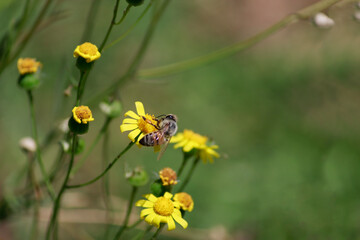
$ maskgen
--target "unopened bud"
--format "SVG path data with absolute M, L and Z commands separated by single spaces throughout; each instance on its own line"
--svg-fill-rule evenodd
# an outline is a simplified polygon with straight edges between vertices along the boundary
M 23 151 L 28 152 L 35 152 L 36 150 L 36 143 L 33 138 L 29 137 L 25 137 L 21 139 L 20 138 L 19 145 L 20 147 Z
M 313 20 L 316 26 L 322 29 L 328 29 L 334 26 L 335 23 L 334 20 L 327 16 L 326 14 L 322 13 L 318 13 L 314 16 Z

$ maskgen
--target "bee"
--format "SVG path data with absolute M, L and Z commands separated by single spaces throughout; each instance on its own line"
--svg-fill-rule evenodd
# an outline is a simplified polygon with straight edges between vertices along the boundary
M 139 143 L 144 146 L 154 146 L 163 145 L 157 159 L 159 160 L 165 151 L 172 136 L 176 134 L 178 128 L 177 125 L 177 119 L 176 115 L 170 114 L 169 114 L 164 117 L 155 120 L 157 120 L 157 125 L 153 125 L 151 122 L 151 124 L 158 130 L 147 134 L 141 139 L 140 139 Z M 144 118 L 143 116 L 144 120 L 147 120 Z

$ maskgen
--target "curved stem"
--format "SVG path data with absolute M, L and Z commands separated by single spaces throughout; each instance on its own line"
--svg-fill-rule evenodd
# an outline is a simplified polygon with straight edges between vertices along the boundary
M 136 193 L 138 189 L 137 187 L 133 186 L 127 210 L 123 225 L 121 226 L 114 239 L 115 240 L 120 239 L 121 236 L 124 231 L 128 228 L 128 224 L 131 212 L 134 204 L 133 204 L 135 197 Z
M 162 223 L 155 233 L 154 234 L 150 239 L 153 240 L 155 240 L 162 230 L 165 225 L 165 224 Z
M 30 107 L 32 123 L 32 128 L 34 139 L 36 143 L 36 150 L 37 160 L 40 167 L 41 172 L 43 176 L 46 187 L 48 192 L 52 199 L 56 198 L 55 197 L 55 193 L 53 187 L 50 182 L 49 178 L 42 160 L 41 154 L 41 150 L 38 137 L 36 122 L 33 96 L 31 91 L 28 91 L 28 96 Z
M 152 2 L 151 1 L 142 13 L 138 18 L 134 24 L 124 33 L 118 38 L 105 46 L 103 49 L 103 51 L 104 51 L 109 48 L 116 44 L 126 37 L 137 25 L 142 19 L 146 14 L 150 8 L 152 4 Z
M 111 228 L 111 225 L 110 225 L 113 221 L 114 217 L 113 216 L 113 211 L 112 213 L 113 208 L 110 196 L 110 173 L 109 175 L 105 175 L 103 179 L 103 189 L 102 194 L 103 192 L 103 198 L 106 211 L 106 219 L 107 223 L 108 223 L 106 227 L 104 239 L 109 239 L 110 232 Z M 105 168 L 109 163 L 108 159 L 109 141 L 109 131 L 104 132 L 104 136 L 102 148 L 102 156 L 103 168 Z
M 195 169 L 198 164 L 200 160 L 200 159 L 198 156 L 193 163 L 191 168 L 183 183 L 180 187 L 178 191 L 178 192 L 182 192 L 184 190 L 193 174 Z
M 72 144 L 72 148 L 71 157 L 67 172 L 64 181 L 55 201 L 53 206 L 53 210 L 50 222 L 48 226 L 47 232 L 46 235 L 46 240 L 49 240 L 51 237 L 51 232 L 55 233 L 56 231 L 57 218 L 61 203 L 61 198 L 66 189 L 66 186 L 69 179 L 71 170 L 73 165 L 75 153 L 76 145 L 76 139 L 77 135 L 75 134 L 73 135 Z
M 109 125 L 111 121 L 111 118 L 107 118 L 104 123 L 101 129 L 96 137 L 92 143 L 87 151 L 79 161 L 77 162 L 72 170 L 71 175 L 70 177 L 74 176 L 76 173 L 81 167 L 85 162 L 88 157 L 91 153 L 101 138 L 107 130 Z
M 123 21 L 127 15 L 130 10 L 130 8 L 133 6 L 130 4 L 129 3 L 126 9 L 125 9 L 121 18 L 119 21 L 114 23 L 116 25 L 120 25 Z
M 135 141 L 134 142 L 130 142 L 126 148 L 121 152 L 119 154 L 108 166 L 103 172 L 93 179 L 87 182 L 81 184 L 73 185 L 67 185 L 66 188 L 78 188 L 89 185 L 97 181 L 109 171 L 112 167 L 121 157 L 122 156 L 136 143 L 137 139 L 140 135 L 140 133 L 135 139 Z
M 187 153 L 183 152 L 183 160 L 181 165 L 178 171 L 177 172 L 177 177 L 179 178 L 181 175 L 186 164 L 187 164 L 188 160 L 191 156 L 190 157 Z
M 263 31 L 245 40 L 223 48 L 202 56 L 193 59 L 182 61 L 175 63 L 155 68 L 140 70 L 137 76 L 141 78 L 154 78 L 166 76 L 182 72 L 203 66 L 204 65 L 211 63 L 230 56 L 241 51 L 246 49 L 267 38 L 280 30 L 293 23 L 297 22 L 302 19 L 306 19 L 312 16 L 318 12 L 328 8 L 334 4 L 339 2 L 343 0 L 322 0 L 312 5 L 286 17 L 280 21 Z

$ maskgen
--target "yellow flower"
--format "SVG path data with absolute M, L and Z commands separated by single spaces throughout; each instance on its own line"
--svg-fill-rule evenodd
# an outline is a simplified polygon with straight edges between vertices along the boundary
M 171 200 L 173 195 L 167 191 L 162 197 L 156 197 L 152 194 L 148 194 L 144 196 L 147 200 L 140 200 L 136 202 L 136 206 L 144 207 L 147 209 L 143 209 L 140 214 L 141 219 L 145 219 L 148 224 L 156 226 L 158 228 L 160 227 L 160 223 L 168 223 L 168 230 L 172 230 L 175 229 L 175 224 L 174 220 L 177 222 L 185 229 L 187 228 L 188 224 L 182 217 L 181 213 L 179 209 L 180 208 L 180 204 Z
M 194 204 L 192 197 L 188 194 L 184 192 L 179 192 L 181 193 L 176 193 L 174 196 L 174 201 L 179 203 L 181 208 L 182 209 L 186 211 L 192 212 L 191 211 L 193 210 Z
M 163 168 L 159 173 L 159 175 L 162 181 L 164 187 L 165 186 L 172 185 L 176 185 L 178 183 L 177 180 L 177 175 L 175 171 L 173 169 L 169 168 Z
M 89 63 L 96 60 L 100 58 L 101 56 L 100 52 L 98 50 L 97 46 L 94 45 L 94 44 L 87 42 L 84 43 L 80 45 L 78 45 L 74 51 L 73 56 L 75 57 L 79 57 L 79 56 L 85 59 L 87 63 Z
M 190 130 L 184 129 L 183 133 L 179 133 L 173 137 L 172 136 L 171 143 L 176 143 L 174 147 L 175 148 L 179 148 L 181 147 L 184 152 L 189 152 L 194 149 L 199 150 L 199 155 L 203 162 L 205 163 L 208 161 L 212 163 L 213 161 L 213 157 L 219 158 L 220 155 L 215 151 L 213 150 L 218 148 L 218 146 L 213 144 L 212 143 L 209 147 L 208 142 L 209 139 L 206 137 L 196 133 Z
M 91 121 L 94 121 L 94 118 L 92 117 L 92 113 L 88 106 L 81 106 L 77 107 L 75 106 L 72 111 L 74 120 L 80 124 L 82 124 L 80 123 L 86 124 Z
M 142 103 L 138 101 L 135 104 L 137 112 L 137 115 L 134 111 L 129 111 L 125 113 L 125 117 L 129 116 L 131 118 L 125 118 L 120 126 L 120 128 L 121 132 L 130 131 L 128 135 L 129 139 L 134 142 L 136 137 L 140 134 L 137 143 L 139 143 L 139 140 L 143 138 L 144 136 L 145 135 L 152 132 L 157 131 L 156 127 L 158 123 L 154 115 L 146 114 L 145 113 L 144 107 Z
M 17 67 L 20 74 L 21 75 L 27 74 L 30 73 L 34 73 L 38 71 L 38 70 L 42 65 L 41 63 L 36 61 L 36 59 L 30 58 L 19 58 L 17 63 Z

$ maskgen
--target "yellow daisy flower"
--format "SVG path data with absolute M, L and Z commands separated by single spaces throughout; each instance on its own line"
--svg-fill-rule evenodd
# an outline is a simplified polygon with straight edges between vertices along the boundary
M 199 155 L 203 162 L 205 163 L 208 161 L 212 163 L 213 161 L 213 157 L 219 158 L 220 155 L 215 151 L 213 150 L 218 148 L 218 146 L 213 144 L 209 146 L 208 143 L 208 138 L 192 131 L 187 129 L 186 129 L 181 133 L 179 133 L 173 137 L 172 136 L 171 143 L 176 143 L 174 147 L 175 149 L 181 147 L 184 152 L 189 152 L 194 149 L 200 150 L 199 151 Z
M 182 217 L 181 213 L 179 209 L 180 208 L 180 204 L 171 200 L 173 195 L 167 191 L 162 197 L 156 197 L 152 194 L 148 194 L 144 196 L 147 200 L 140 200 L 136 202 L 136 206 L 144 207 L 147 209 L 143 209 L 140 214 L 141 219 L 145 219 L 148 224 L 156 226 L 158 228 L 160 227 L 160 223 L 168 223 L 168 230 L 172 230 L 175 229 L 175 221 L 177 222 L 185 229 L 187 228 L 188 224 Z
M 186 211 L 192 212 L 191 211 L 193 210 L 194 204 L 192 197 L 189 194 L 184 192 L 179 192 L 181 193 L 176 193 L 174 196 L 174 201 L 179 203 L 181 208 L 182 209 Z
M 78 45 L 74 51 L 73 56 L 75 57 L 79 57 L 79 56 L 85 59 L 87 63 L 89 63 L 96 60 L 100 58 L 101 56 L 100 52 L 98 50 L 97 46 L 89 42 L 85 42 L 84 44 Z
M 162 181 L 163 186 L 174 185 L 176 185 L 178 183 L 177 179 L 177 175 L 175 171 L 173 169 L 169 168 L 163 168 L 159 173 L 160 178 Z
M 146 114 L 142 102 L 138 101 L 135 104 L 137 112 L 137 115 L 136 113 L 132 111 L 128 111 L 125 113 L 125 117 L 131 117 L 129 118 L 125 118 L 120 126 L 120 128 L 121 132 L 130 131 L 128 135 L 129 139 L 134 142 L 136 137 L 140 134 L 140 135 L 137 142 L 138 145 L 140 139 L 141 139 L 147 134 L 152 132 L 157 131 L 156 127 L 158 123 L 154 115 Z
M 91 121 L 94 121 L 94 118 L 92 117 L 92 113 L 88 106 L 78 106 L 80 107 L 75 106 L 72 111 L 74 120 L 80 124 L 82 124 L 80 123 L 86 124 Z
M 17 63 L 17 67 L 20 74 L 21 75 L 32 73 L 34 73 L 38 71 L 38 70 L 42 65 L 41 63 L 36 61 L 36 59 L 32 58 L 19 58 Z

